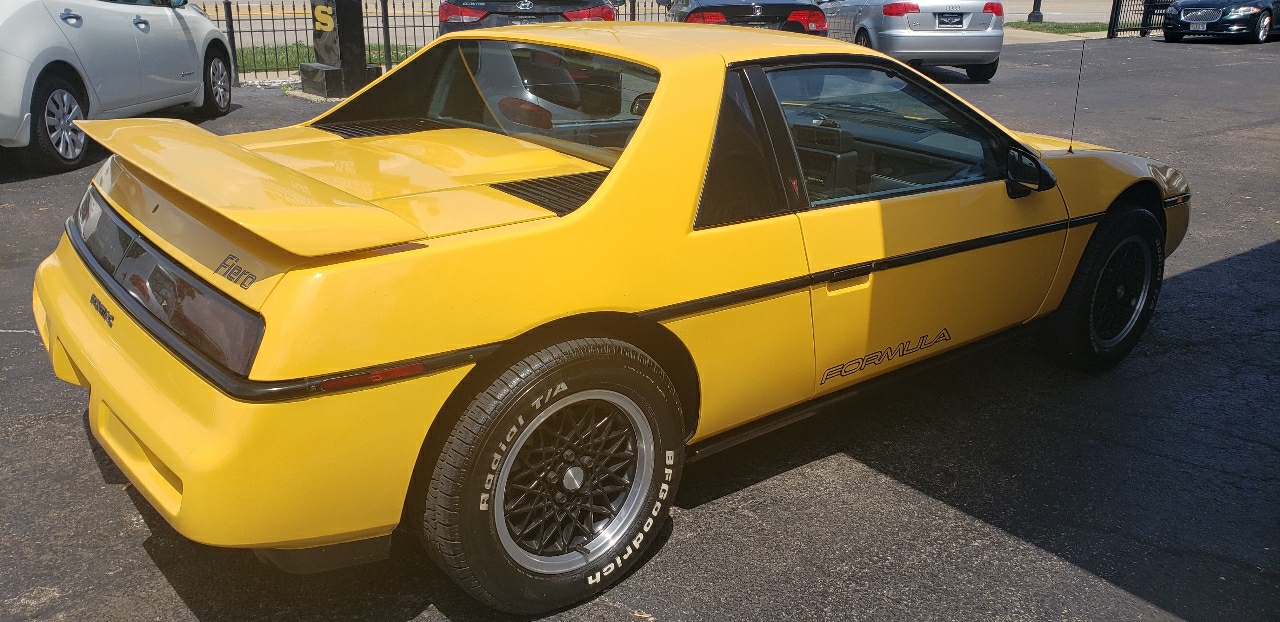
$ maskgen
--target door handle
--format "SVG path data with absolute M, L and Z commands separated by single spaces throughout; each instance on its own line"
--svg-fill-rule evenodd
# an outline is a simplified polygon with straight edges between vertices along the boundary
M 135 26 L 142 25 L 149 25 L 149 22 L 147 20 L 143 19 L 139 16 L 135 16 L 132 21 Z
M 78 21 L 82 19 L 80 15 L 72 12 L 68 9 L 64 9 L 64 11 L 59 14 L 59 18 L 65 21 L 69 22 L 74 21 Z

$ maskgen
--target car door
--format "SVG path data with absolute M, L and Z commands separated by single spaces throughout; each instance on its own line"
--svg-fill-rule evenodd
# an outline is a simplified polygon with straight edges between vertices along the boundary
M 100 0 L 44 0 L 45 6 L 69 41 L 79 60 L 89 86 L 94 92 L 100 109 L 93 115 L 141 102 L 138 56 L 132 17 L 127 8 L 117 3 Z
M 1064 243 L 1067 211 L 1057 189 L 1011 199 L 1006 183 L 1005 161 L 1012 141 L 957 100 L 887 64 L 799 65 L 754 70 L 757 82 L 766 82 L 775 95 L 774 122 L 787 124 L 780 133 L 792 139 L 792 154 L 804 179 L 810 207 L 799 215 L 811 273 L 817 393 L 824 393 L 1031 319 L 1042 303 L 1053 280 Z
M 144 101 L 152 101 L 192 93 L 200 80 L 201 59 L 194 40 L 192 31 L 179 10 L 171 8 L 166 0 L 142 0 L 132 3 L 121 0 L 122 6 L 131 4 L 135 12 L 133 19 L 138 46 L 140 73 L 140 87 L 144 93 Z

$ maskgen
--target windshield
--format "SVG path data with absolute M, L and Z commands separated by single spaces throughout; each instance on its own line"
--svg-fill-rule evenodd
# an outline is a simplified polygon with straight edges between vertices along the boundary
M 341 108 L 317 122 L 316 126 L 405 119 L 427 120 L 434 126 L 475 128 L 524 139 L 606 166 L 612 166 L 631 138 L 658 86 L 658 72 L 623 60 L 565 48 L 496 40 L 458 40 L 441 44 L 416 59 Z

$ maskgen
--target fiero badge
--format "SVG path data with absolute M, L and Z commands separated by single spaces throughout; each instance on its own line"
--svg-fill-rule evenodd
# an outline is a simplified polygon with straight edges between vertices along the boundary
M 221 276 L 229 281 L 237 284 L 243 289 L 247 289 L 257 280 L 257 276 L 238 265 L 239 258 L 235 255 L 229 254 L 224 259 L 220 265 L 215 269 L 214 274 Z
M 890 361 L 896 357 L 906 356 L 931 347 L 941 342 L 953 339 L 948 330 L 944 328 L 931 340 L 928 335 L 922 336 L 917 340 L 908 340 L 883 350 L 870 353 L 842 364 L 827 369 L 824 373 L 820 385 L 833 378 L 852 375 L 872 365 L 878 365 L 883 362 Z

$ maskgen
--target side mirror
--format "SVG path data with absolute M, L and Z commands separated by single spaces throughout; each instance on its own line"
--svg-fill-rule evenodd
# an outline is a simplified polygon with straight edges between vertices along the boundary
M 168 0 L 168 3 L 171 8 L 180 8 L 188 4 L 188 0 Z
M 650 104 L 654 94 L 652 93 L 643 93 L 636 96 L 631 104 L 630 109 L 631 114 L 638 116 L 643 116 L 647 110 Z
M 656 0 L 656 5 L 666 8 L 670 8 L 672 4 L 672 0 Z
M 1006 182 L 1008 193 L 1011 198 L 1020 198 L 1029 195 L 1033 192 L 1045 191 L 1056 187 L 1056 178 L 1053 173 L 1042 161 L 1022 151 L 1015 149 L 1010 149 L 1007 158 L 1007 177 Z

